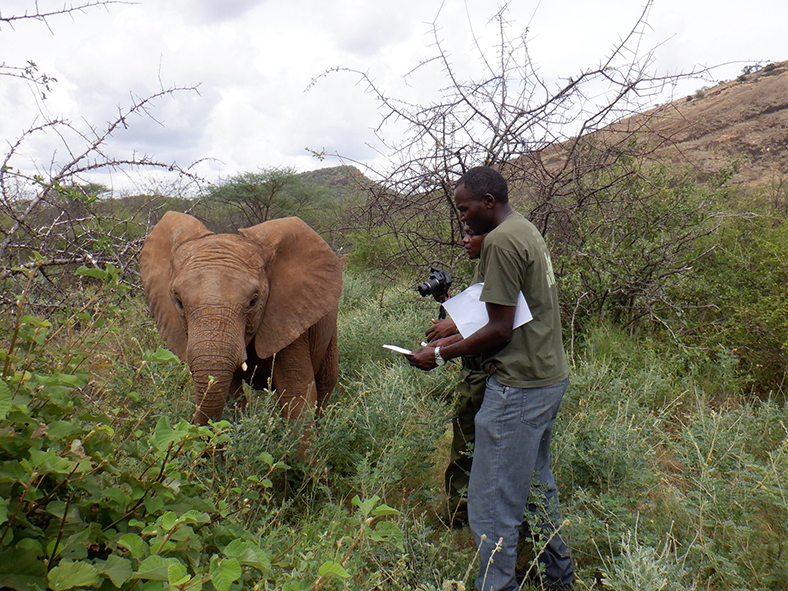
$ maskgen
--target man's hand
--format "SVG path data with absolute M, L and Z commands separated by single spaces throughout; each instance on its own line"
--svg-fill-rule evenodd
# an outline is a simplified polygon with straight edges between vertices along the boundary
M 438 366 L 435 360 L 435 347 L 431 346 L 426 346 L 412 352 L 412 355 L 405 355 L 411 365 L 420 369 L 428 371 Z
M 453 320 L 449 319 L 437 320 L 432 319 L 433 324 L 426 332 L 427 341 L 431 343 L 437 339 L 444 338 L 456 334 L 457 330 L 456 326 Z

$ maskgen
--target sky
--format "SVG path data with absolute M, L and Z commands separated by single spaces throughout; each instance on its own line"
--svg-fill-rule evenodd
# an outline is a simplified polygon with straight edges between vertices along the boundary
M 32 60 L 41 72 L 57 79 L 42 101 L 39 88 L 17 78 L 0 75 L 0 138 L 3 154 L 29 128 L 52 118 L 64 118 L 85 135 L 103 127 L 134 101 L 173 87 L 188 88 L 150 103 L 149 116 L 133 116 L 114 133 L 105 151 L 112 156 L 137 154 L 189 168 L 207 182 L 218 182 L 240 173 L 287 165 L 301 171 L 341 164 L 335 153 L 369 171 L 385 169 L 387 148 L 373 132 L 381 120 L 381 109 L 358 76 L 346 71 L 324 73 L 336 68 L 365 72 L 390 94 L 422 105 L 439 99 L 446 82 L 437 70 L 423 70 L 421 76 L 407 76 L 416 65 L 435 54 L 435 30 L 457 73 L 472 76 L 477 63 L 474 38 L 485 48 L 497 38 L 491 18 L 502 6 L 498 0 L 145 0 L 95 6 L 67 15 L 3 22 L 11 16 L 59 10 L 64 0 L 0 0 L 0 66 L 22 66 Z M 648 25 L 639 40 L 640 52 L 653 51 L 652 67 L 657 74 L 682 74 L 702 67 L 712 68 L 706 80 L 689 80 L 672 92 L 685 95 L 716 81 L 733 79 L 749 64 L 788 60 L 788 45 L 783 28 L 788 20 L 788 0 L 653 0 L 646 17 Z M 645 9 L 643 0 L 510 0 L 506 14 L 511 34 L 527 33 L 529 53 L 543 79 L 556 82 L 597 66 L 633 27 Z M 11 165 L 21 170 L 42 172 L 65 161 L 80 148 L 80 139 L 51 133 L 36 133 L 25 139 Z M 150 174 L 116 173 L 91 178 L 121 192 L 139 190 L 152 181 Z M 394 125 L 383 130 L 389 143 L 397 143 L 401 129 Z M 93 4 L 93 0 L 72 0 L 65 5 Z M 312 152 L 326 152 L 326 159 L 317 159 Z

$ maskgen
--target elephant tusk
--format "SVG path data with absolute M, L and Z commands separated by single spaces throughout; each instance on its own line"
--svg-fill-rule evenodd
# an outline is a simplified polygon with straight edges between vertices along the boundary
M 241 368 L 244 372 L 247 371 L 248 367 L 246 362 L 243 362 L 241 366 Z

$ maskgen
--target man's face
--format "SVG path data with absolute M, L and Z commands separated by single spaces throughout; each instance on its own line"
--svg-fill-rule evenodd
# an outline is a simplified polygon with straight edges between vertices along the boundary
M 464 185 L 460 185 L 455 190 L 454 198 L 456 206 L 460 214 L 460 221 L 469 227 L 474 235 L 481 236 L 487 233 L 491 228 L 493 217 L 493 212 L 494 200 L 491 196 L 487 195 L 480 199 L 475 199 Z
M 484 238 L 484 235 L 478 236 L 474 235 L 471 229 L 466 225 L 464 228 L 464 232 L 462 241 L 467 254 L 470 260 L 478 259 L 480 256 Z

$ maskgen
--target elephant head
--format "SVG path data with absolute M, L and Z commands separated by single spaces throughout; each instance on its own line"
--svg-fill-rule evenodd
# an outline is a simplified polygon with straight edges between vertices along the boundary
M 278 219 L 240 230 L 240 234 L 214 234 L 193 216 L 168 211 L 147 237 L 140 256 L 140 269 L 147 302 L 162 337 L 172 351 L 189 364 L 196 389 L 196 410 L 192 421 L 202 424 L 220 418 L 226 402 L 240 387 L 242 377 L 249 377 L 253 371 L 269 372 L 273 362 L 273 386 L 297 401 L 287 415 L 298 416 L 305 405 L 324 404 L 337 378 L 336 315 L 342 287 L 341 263 L 325 241 L 298 218 Z M 282 362 L 272 359 L 281 352 Z

